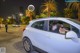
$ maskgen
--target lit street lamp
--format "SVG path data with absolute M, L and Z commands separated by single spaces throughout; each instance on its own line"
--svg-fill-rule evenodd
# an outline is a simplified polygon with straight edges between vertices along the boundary
M 21 17 L 24 15 L 21 13 L 18 15 Z
M 36 10 L 35 9 L 34 5 L 29 5 L 28 8 L 28 10 L 32 12 L 32 11 Z
M 29 5 L 28 7 L 28 11 L 30 11 L 29 16 L 30 16 L 30 20 L 32 20 L 32 13 L 35 9 L 34 5 Z
M 12 16 L 8 16 L 9 20 L 11 17 Z

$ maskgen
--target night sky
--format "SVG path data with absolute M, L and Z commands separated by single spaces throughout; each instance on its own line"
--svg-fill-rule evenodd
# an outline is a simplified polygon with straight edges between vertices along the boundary
M 36 14 L 39 14 L 41 8 L 41 4 L 42 4 L 46 1 L 42 0 L 0 0 L 0 16 L 4 17 L 4 18 L 8 16 L 12 16 L 10 15 L 18 13 L 21 12 L 23 12 L 24 13 L 28 6 L 28 5 L 33 4 L 35 6 L 35 10 Z M 58 9 L 61 13 L 63 11 L 61 10 L 65 7 L 65 3 L 64 0 L 56 0 L 58 7 Z

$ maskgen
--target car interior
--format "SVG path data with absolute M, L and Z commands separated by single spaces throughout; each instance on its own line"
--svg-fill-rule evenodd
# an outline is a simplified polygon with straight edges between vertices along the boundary
M 67 24 L 61 21 L 50 21 L 49 24 L 49 31 L 62 34 L 66 34 L 66 32 L 70 30 L 70 25 Z M 57 25 L 57 30 L 56 28 L 54 32 L 52 29 L 54 24 Z

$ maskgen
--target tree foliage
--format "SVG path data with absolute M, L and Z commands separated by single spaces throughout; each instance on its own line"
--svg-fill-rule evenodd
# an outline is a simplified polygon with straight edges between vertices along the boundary
M 8 24 L 14 24 L 15 20 L 12 18 L 7 18 L 6 20 Z
M 0 24 L 4 23 L 3 22 L 3 18 L 0 17 Z
M 29 17 L 28 16 L 26 17 L 27 16 L 22 16 L 21 19 L 21 23 L 24 24 L 28 24 L 29 22 Z
M 64 11 L 64 16 L 68 18 L 72 18 L 73 16 L 73 10 L 69 8 L 65 8 Z
M 50 12 L 56 12 L 57 11 L 57 7 L 55 3 L 54 4 L 53 0 L 50 0 L 46 2 L 42 5 L 43 9 L 42 7 L 42 12 L 45 13 L 46 12 L 48 17 L 52 16 L 51 15 Z
M 26 15 L 28 18 L 28 19 L 32 20 L 33 18 L 34 15 L 35 17 L 35 12 L 33 11 L 26 10 Z
M 78 14 L 78 20 L 80 20 L 80 3 L 78 2 L 73 2 L 71 3 L 67 3 L 68 7 L 71 8 L 72 8 L 78 11 L 77 16 Z

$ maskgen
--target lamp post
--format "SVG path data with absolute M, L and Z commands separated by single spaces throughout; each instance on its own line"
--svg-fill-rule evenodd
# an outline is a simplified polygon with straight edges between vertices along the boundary
M 28 11 L 30 11 L 29 17 L 30 15 L 30 20 L 32 20 L 32 13 L 35 9 L 34 5 L 29 5 L 28 7 Z

